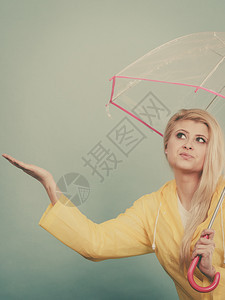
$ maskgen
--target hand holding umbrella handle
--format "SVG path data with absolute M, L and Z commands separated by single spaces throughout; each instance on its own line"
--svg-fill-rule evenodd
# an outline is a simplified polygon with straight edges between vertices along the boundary
M 187 274 L 188 280 L 191 286 L 197 291 L 204 293 L 210 292 L 215 289 L 218 285 L 220 280 L 220 273 L 218 272 L 215 274 L 214 279 L 212 284 L 207 287 L 202 287 L 196 284 L 193 277 L 194 271 L 201 257 L 202 256 L 196 256 L 193 260 L 190 266 Z M 218 211 L 222 204 L 223 200 L 225 196 L 225 187 L 224 187 L 219 200 L 217 204 L 216 208 L 210 221 L 208 228 L 209 229 L 211 228 L 216 216 Z M 206 234 L 204 237 L 208 239 L 210 237 Z
M 194 271 L 201 257 L 202 256 L 196 256 L 193 260 L 190 266 L 187 274 L 188 280 L 190 284 L 195 290 L 199 292 L 206 293 L 210 292 L 215 289 L 218 285 L 220 280 L 220 273 L 218 272 L 215 274 L 214 279 L 212 284 L 207 287 L 202 287 L 196 284 L 193 277 Z M 207 238 L 209 238 L 208 235 L 203 236 Z

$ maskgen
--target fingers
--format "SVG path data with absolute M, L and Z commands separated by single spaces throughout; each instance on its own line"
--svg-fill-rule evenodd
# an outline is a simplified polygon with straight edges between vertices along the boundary
M 206 229 L 204 230 L 203 230 L 200 237 L 202 238 L 203 237 L 206 235 L 208 235 L 208 238 L 211 240 L 213 240 L 215 233 L 216 232 L 212 229 Z
M 24 162 L 17 160 L 11 156 L 7 154 L 2 154 L 3 157 L 7 159 L 10 163 L 21 169 L 26 170 L 26 166 L 27 166 Z
M 213 240 L 215 233 L 216 232 L 212 229 L 206 229 L 202 231 L 200 238 L 195 245 L 191 258 L 192 259 L 198 255 L 204 256 L 205 257 L 209 257 L 213 252 L 215 248 L 215 244 Z M 204 237 L 207 235 L 209 238 Z
M 211 246 L 211 245 L 215 247 L 215 244 L 213 239 L 215 234 L 215 231 L 211 229 L 205 229 L 207 230 L 203 230 L 203 232 L 201 234 L 200 238 L 195 245 L 195 248 L 201 248 L 201 246 Z M 206 238 L 205 236 L 206 235 L 210 238 Z
M 2 156 L 11 162 L 14 162 L 15 160 L 16 159 L 11 156 L 7 154 L 2 154 Z
M 17 167 L 21 169 L 26 173 L 36 179 L 44 185 L 48 182 L 50 181 L 48 180 L 52 181 L 53 177 L 51 173 L 44 169 L 32 164 L 27 164 L 21 161 L 17 160 L 11 156 L 6 154 L 2 154 L 3 157 L 5 158 L 11 163 Z
M 198 267 L 201 272 L 210 278 L 210 280 L 213 280 L 215 273 L 215 269 L 212 264 L 212 261 L 213 253 L 215 249 L 215 244 L 213 239 L 216 232 L 212 229 L 206 229 L 202 231 L 202 232 L 199 239 L 195 245 L 191 257 L 192 261 L 196 256 L 200 256 L 197 267 Z M 207 236 L 208 238 L 205 237 Z
M 191 259 L 194 259 L 197 255 L 201 255 L 203 257 L 207 258 L 211 257 L 214 251 L 215 247 L 215 243 L 214 242 L 207 245 L 201 244 L 196 244 L 195 248 L 194 249 L 192 254 Z

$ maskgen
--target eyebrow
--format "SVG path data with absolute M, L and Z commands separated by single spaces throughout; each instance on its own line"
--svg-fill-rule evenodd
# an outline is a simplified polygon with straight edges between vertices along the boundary
M 206 135 L 200 134 L 196 134 L 196 136 L 201 137 L 203 137 L 208 140 L 208 137 L 204 136 Z M 183 129 L 178 129 L 175 133 L 180 131 L 184 131 L 184 132 L 189 134 L 189 132 Z

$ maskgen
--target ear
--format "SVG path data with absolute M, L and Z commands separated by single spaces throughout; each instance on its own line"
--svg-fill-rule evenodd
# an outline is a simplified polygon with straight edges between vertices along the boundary
M 167 148 L 167 144 L 165 147 L 164 153 L 167 154 L 168 153 Z

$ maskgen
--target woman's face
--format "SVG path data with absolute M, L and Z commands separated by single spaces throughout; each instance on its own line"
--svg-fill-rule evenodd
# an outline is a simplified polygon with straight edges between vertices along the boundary
M 200 122 L 196 122 L 191 120 L 181 120 L 176 122 L 176 124 L 169 139 L 165 152 L 167 156 L 168 161 L 174 172 L 177 171 L 182 171 L 186 173 L 200 173 L 203 169 L 209 136 L 208 127 L 204 124 Z

